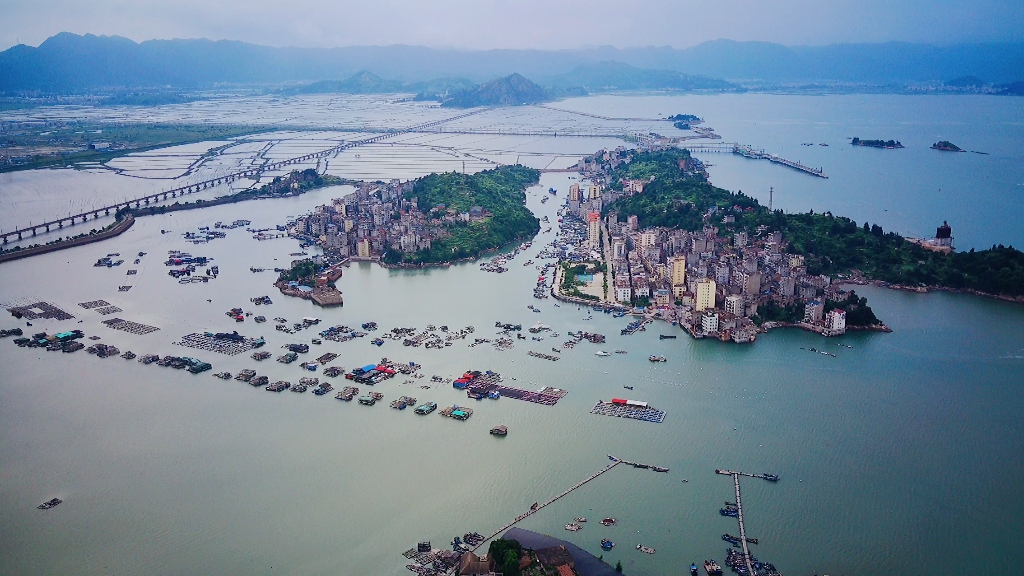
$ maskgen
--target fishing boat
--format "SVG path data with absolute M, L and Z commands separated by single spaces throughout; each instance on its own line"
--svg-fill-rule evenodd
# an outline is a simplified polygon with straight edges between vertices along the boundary
M 704 566 L 705 570 L 708 576 L 717 576 L 722 574 L 722 570 L 720 566 L 713 560 L 704 560 Z
M 576 532 L 574 531 L 578 531 L 581 529 L 581 525 L 577 523 L 570 523 L 565 526 L 565 530 Z
M 610 353 L 609 353 L 605 351 L 599 351 L 595 353 L 595 356 L 601 357 L 605 357 L 610 356 Z
M 47 510 L 53 508 L 62 503 L 62 500 L 58 498 L 54 498 L 41 504 L 36 507 L 42 510 Z
M 436 410 L 437 406 L 436 402 L 427 402 L 417 407 L 414 411 L 416 414 L 423 415 L 427 415 Z
M 492 435 L 499 436 L 503 437 L 507 435 L 507 427 L 504 425 L 500 425 L 492 428 L 489 433 Z
M 584 517 L 578 517 L 574 519 L 574 522 L 581 523 L 586 523 L 587 521 L 588 520 Z
M 698 571 L 697 567 L 695 563 L 691 563 L 690 570 L 690 572 L 691 576 L 697 576 L 698 572 Z
M 666 357 L 662 356 L 651 355 L 650 357 L 649 355 L 649 361 L 652 362 L 665 362 L 667 361 Z
M 616 520 L 613 518 L 608 517 L 601 520 L 601 524 L 605 526 L 612 526 L 616 524 Z
M 636 549 L 644 553 L 648 554 L 652 554 L 656 553 L 654 548 L 647 547 L 640 544 L 637 544 Z
M 614 542 L 608 539 L 602 539 L 601 542 L 601 548 L 606 551 L 607 551 L 611 550 L 614 546 Z

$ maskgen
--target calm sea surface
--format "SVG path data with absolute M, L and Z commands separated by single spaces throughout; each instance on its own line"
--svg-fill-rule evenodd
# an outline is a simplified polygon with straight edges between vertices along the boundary
M 618 334 L 627 321 L 532 297 L 537 270 L 522 266 L 553 234 L 544 234 L 501 275 L 482 273 L 475 264 L 425 271 L 390 271 L 366 264 L 352 265 L 339 282 L 346 306 L 328 311 L 275 293 L 272 274 L 248 270 L 286 265 L 297 244 L 287 239 L 257 242 L 240 229 L 206 245 L 184 244 L 179 233 L 221 220 L 249 218 L 256 227 L 270 226 L 352 190 L 334 187 L 292 199 L 254 202 L 142 219 L 119 239 L 0 266 L 0 302 L 39 297 L 78 316 L 74 321 L 34 321 L 36 330 L 80 329 L 135 353 L 196 354 L 220 372 L 250 368 L 294 383 L 303 375 L 298 366 L 196 351 L 171 344 L 189 332 L 233 330 L 268 337 L 268 351 L 315 336 L 311 330 L 290 336 L 247 321 L 239 326 L 222 313 L 235 305 L 269 317 L 319 316 L 325 325 L 377 322 L 381 327 L 476 326 L 476 337 L 493 337 L 495 321 L 531 324 L 540 320 L 562 334 L 580 329 L 608 335 L 607 345 L 580 344 L 557 362 L 528 357 L 527 350 L 548 352 L 565 338 L 520 341 L 508 352 L 460 341 L 443 351 L 403 347 L 389 340 L 379 349 L 364 339 L 312 347 L 309 357 L 338 352 L 337 365 L 351 368 L 387 357 L 422 364 L 428 377 L 406 386 L 400 377 L 377 386 L 386 401 L 372 408 L 309 394 L 271 393 L 240 383 L 114 358 L 21 349 L 0 340 L 0 574 L 408 574 L 401 552 L 424 538 L 440 545 L 469 530 L 487 533 L 606 465 L 606 454 L 671 467 L 669 475 L 619 467 L 524 522 L 524 527 L 566 538 L 597 554 L 602 536 L 618 544 L 605 558 L 636 575 L 676 574 L 702 558 L 724 559 L 723 532 L 736 532 L 736 523 L 716 512 L 733 494 L 730 479 L 713 474 L 715 467 L 780 474 L 780 483 L 742 480 L 748 534 L 761 539 L 754 554 L 790 574 L 903 574 L 1016 573 L 1024 558 L 1018 543 L 1024 534 L 1024 307 L 962 295 L 904 293 L 860 288 L 893 334 L 855 333 L 831 341 L 797 330 L 774 331 L 748 347 L 693 340 L 661 323 L 631 337 Z M 896 228 L 869 212 L 884 198 L 906 217 L 901 225 L 925 235 L 935 219 L 945 219 L 979 243 L 1023 243 L 1020 153 L 1000 139 L 1021 131 L 1019 100 L 1005 100 L 880 97 L 745 97 L 593 98 L 559 103 L 602 114 L 697 113 L 725 136 L 812 163 L 811 151 L 834 178 L 823 182 L 764 163 L 709 155 L 714 183 L 751 192 L 776 185 L 776 207 L 828 209 Z M 450 377 L 469 369 L 496 370 L 511 384 L 533 389 L 552 384 L 570 393 L 553 408 L 509 399 L 472 401 L 447 385 L 430 384 L 429 375 Z M 956 188 L 929 169 L 931 153 L 942 162 L 991 162 L 991 185 L 961 190 L 973 200 L 938 209 L 925 193 Z M 173 249 L 214 257 L 222 276 L 209 284 L 178 285 L 161 261 Z M 845 136 L 899 138 L 908 146 L 942 138 L 992 155 L 942 155 L 930 150 L 884 151 L 843 147 Z M 623 396 L 648 402 L 668 413 L 661 425 L 590 415 L 597 400 Z M 386 403 L 403 394 L 445 405 L 470 404 L 476 412 L 468 422 L 389 409 Z M 904 180 L 937 179 L 936 187 L 876 189 L 888 177 L 856 168 L 882 153 L 887 158 L 923 158 L 894 171 Z M 99 323 L 107 318 L 76 304 L 101 298 L 124 309 L 115 316 L 161 328 L 143 337 L 108 329 Z M 546 174 L 529 196 L 529 207 L 553 220 L 557 202 L 540 203 L 541 191 L 554 186 L 563 200 L 571 180 L 566 174 Z M 915 127 L 931 104 L 946 116 L 969 117 L 958 136 Z M 818 127 L 835 109 L 871 128 Z M 118 268 L 93 268 L 95 259 L 117 251 L 129 262 Z M 977 143 L 965 134 L 986 131 L 971 114 L 997 118 Z M 593 520 L 575 534 L 562 529 L 575 515 Z M 271 307 L 253 307 L 248 299 L 268 293 L 275 299 Z M 986 195 L 1002 209 L 977 208 L 995 220 L 971 211 Z M 34 507 L 52 496 L 66 501 L 49 512 Z M 504 440 L 486 434 L 496 423 L 510 426 Z M 606 515 L 620 520 L 613 529 L 592 522 Z M 627 349 L 628 354 L 599 358 L 594 351 Z M 658 549 L 654 556 L 634 551 L 637 542 Z M 793 145 L 771 139 L 779 131 L 792 135 Z M 761 126 L 768 114 L 794 119 Z M 128 265 L 139 250 L 149 253 L 137 267 Z M 650 353 L 669 357 L 665 364 L 648 363 Z M 800 349 L 828 349 L 835 359 Z M 812 139 L 832 146 L 799 147 Z

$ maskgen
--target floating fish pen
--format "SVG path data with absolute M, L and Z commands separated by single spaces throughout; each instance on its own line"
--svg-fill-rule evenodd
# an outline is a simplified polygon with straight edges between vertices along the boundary
M 254 352 L 251 356 L 251 358 L 257 361 L 262 361 L 270 358 L 273 355 L 269 352 L 265 351 Z
M 96 300 L 94 301 L 85 302 L 77 304 L 81 307 L 85 309 L 90 309 L 111 306 L 111 304 L 103 300 Z
M 129 291 L 132 287 L 133 286 L 119 286 L 118 290 L 121 292 L 125 292 Z
M 342 367 L 333 366 L 326 368 L 323 372 L 323 374 L 328 377 L 336 377 L 344 374 L 344 368 Z
M 62 351 L 65 353 L 73 353 L 85 348 L 84 344 L 76 341 L 72 341 L 64 344 Z
M 324 395 L 328 393 L 333 390 L 333 386 L 327 382 L 322 382 L 313 390 L 313 394 L 320 396 Z
M 261 387 L 265 386 L 269 384 L 269 377 L 264 375 L 260 375 L 262 376 L 257 376 L 248 381 L 249 384 L 254 387 Z
M 155 354 L 146 354 L 138 359 L 139 362 L 146 365 L 151 364 L 158 361 L 161 358 Z
M 242 369 L 235 377 L 235 379 L 240 381 L 249 382 L 252 378 L 256 376 L 257 372 L 251 369 Z
M 457 405 L 453 405 L 444 409 L 439 412 L 440 415 L 459 420 L 466 421 L 473 413 L 473 408 L 461 407 Z
M 649 407 L 645 402 L 625 401 L 618 402 L 614 400 L 610 402 L 598 401 L 590 412 L 595 414 L 633 419 L 649 422 L 662 423 L 665 417 L 665 412 Z
M 135 359 L 137 355 L 131 351 L 127 351 L 121 355 L 121 359 L 122 358 L 126 360 L 130 360 Z
M 102 315 L 108 315 L 114 313 L 123 312 L 123 310 L 116 306 L 109 306 L 93 309 L 97 312 Z
M 176 369 L 181 369 L 186 366 L 185 362 L 179 357 L 169 355 L 165 356 L 156 362 L 158 366 L 175 368 Z
M 267 386 L 266 386 L 265 390 L 273 392 L 280 392 L 291 387 L 291 382 L 281 380 Z
M 116 356 L 120 354 L 119 349 L 113 346 L 97 343 L 87 348 L 86 351 L 99 357 L 104 358 L 112 356 Z
M 324 365 L 332 361 L 338 357 L 338 355 L 334 353 L 326 353 L 316 359 L 317 363 Z
M 396 409 L 400 410 L 404 410 L 406 407 L 414 405 L 418 399 L 412 397 L 406 396 L 401 396 L 400 398 L 391 402 L 390 407 Z
M 289 364 L 297 360 L 299 356 L 294 352 L 288 352 L 287 354 L 280 356 L 276 359 L 279 363 Z
M 224 380 L 228 380 L 232 378 L 232 374 L 229 372 L 224 372 L 214 373 L 213 376 Z
M 29 300 L 29 303 L 21 305 L 7 305 L 6 308 L 15 318 L 28 320 L 47 319 L 52 319 L 61 321 L 74 319 L 76 317 L 53 305 L 43 301 L 33 301 Z
M 302 393 L 306 392 L 310 386 L 300 383 L 289 388 L 290 392 Z
M 536 357 L 552 361 L 559 361 L 561 357 L 548 354 L 532 351 L 528 351 L 528 356 Z
M 100 322 L 110 328 L 138 335 L 145 335 L 159 330 L 159 328 L 125 320 L 118 318 L 114 318 Z
M 538 391 L 538 393 L 546 395 L 555 397 L 560 399 L 568 394 L 568 390 L 556 388 L 548 386 Z
M 248 338 L 233 334 L 221 333 L 215 334 L 208 332 L 204 333 L 193 333 L 185 336 L 176 344 L 199 349 L 229 355 L 236 355 L 253 349 L 263 345 L 263 338 Z
M 475 398 L 481 398 L 488 397 L 494 399 L 505 397 L 547 405 L 554 405 L 565 394 L 555 395 L 549 394 L 544 391 L 530 391 L 511 387 L 500 384 L 502 379 L 500 374 L 490 371 L 483 373 L 476 371 L 467 372 L 460 378 L 453 381 L 453 387 L 460 389 L 466 389 L 469 396 Z
M 319 379 L 314 377 L 304 377 L 299 379 L 299 384 L 311 387 L 316 387 L 319 383 Z
M 359 392 L 359 388 L 355 387 L 347 386 L 342 389 L 336 396 L 337 399 L 345 401 L 351 401 Z

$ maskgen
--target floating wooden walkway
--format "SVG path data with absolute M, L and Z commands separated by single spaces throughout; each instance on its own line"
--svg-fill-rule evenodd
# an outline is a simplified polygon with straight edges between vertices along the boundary
M 804 165 L 798 161 L 793 161 L 767 152 L 763 149 L 757 149 L 750 145 L 735 143 L 701 143 L 697 144 L 680 144 L 679 147 L 694 152 L 708 152 L 731 153 L 751 159 L 763 159 L 778 164 L 786 166 L 817 177 L 828 179 L 822 168 L 815 168 Z
M 623 461 L 615 460 L 610 464 L 542 504 L 536 504 L 528 511 L 486 537 L 487 538 L 471 550 L 474 551 L 480 548 L 484 544 L 503 533 L 513 526 L 551 504 L 607 472 Z

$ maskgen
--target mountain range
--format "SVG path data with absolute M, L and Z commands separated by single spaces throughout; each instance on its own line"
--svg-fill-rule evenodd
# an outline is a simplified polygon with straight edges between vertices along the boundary
M 416 92 L 452 92 L 516 72 L 549 87 L 584 87 L 588 90 L 625 89 L 729 90 L 728 82 L 758 85 L 833 83 L 886 85 L 936 82 L 973 75 L 987 84 L 1005 84 L 1024 80 L 1024 43 L 963 44 L 946 46 L 913 43 L 847 44 L 790 47 L 766 42 L 709 41 L 690 48 L 654 47 L 629 48 L 597 47 L 568 50 L 460 50 L 401 45 L 328 48 L 277 48 L 240 42 L 199 39 L 152 40 L 139 43 L 121 37 L 59 33 L 36 47 L 17 45 L 0 53 L 0 93 L 13 94 L 29 92 L 78 93 L 99 90 L 150 87 L 198 89 L 219 85 L 284 85 L 296 90 L 324 90 L 332 85 L 347 90 L 367 90 L 380 80 L 380 88 L 424 83 Z M 373 72 L 374 77 L 351 78 L 361 71 Z

